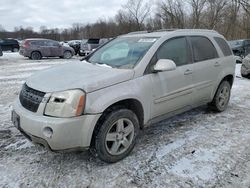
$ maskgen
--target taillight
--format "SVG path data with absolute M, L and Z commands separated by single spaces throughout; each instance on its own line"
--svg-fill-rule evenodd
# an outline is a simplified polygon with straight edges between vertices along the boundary
M 25 48 L 28 48 L 29 46 L 29 41 L 26 40 L 23 44 L 24 49 Z

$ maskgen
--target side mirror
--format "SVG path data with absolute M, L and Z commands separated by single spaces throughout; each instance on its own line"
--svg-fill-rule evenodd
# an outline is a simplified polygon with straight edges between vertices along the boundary
M 160 72 L 167 71 L 171 71 L 176 69 L 176 65 L 173 60 L 167 59 L 159 59 L 154 67 L 154 72 Z

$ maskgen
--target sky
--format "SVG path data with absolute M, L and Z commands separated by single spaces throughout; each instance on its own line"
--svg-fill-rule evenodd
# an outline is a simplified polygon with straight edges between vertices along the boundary
M 0 25 L 6 30 L 11 31 L 17 26 L 21 26 L 25 28 L 29 26 L 33 28 L 34 30 L 39 31 L 40 26 L 45 26 L 48 28 L 66 28 L 72 26 L 73 23 L 81 23 L 85 24 L 94 22 L 101 18 L 104 19 L 108 19 L 113 17 L 121 7 L 121 6 L 127 2 L 127 0 L 0 0 Z

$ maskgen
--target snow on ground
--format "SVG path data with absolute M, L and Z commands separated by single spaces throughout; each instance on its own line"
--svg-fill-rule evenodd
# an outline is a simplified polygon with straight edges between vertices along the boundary
M 140 134 L 138 143 L 129 157 L 115 164 L 106 164 L 91 156 L 89 152 L 59 153 L 52 153 L 39 146 L 35 146 L 24 138 L 13 126 L 10 121 L 10 113 L 12 104 L 26 78 L 37 71 L 53 66 L 78 60 L 76 57 L 70 60 L 56 59 L 45 59 L 37 61 L 29 60 L 15 53 L 6 53 L 0 59 L 0 187 L 246 187 L 250 188 L 250 115 L 250 80 L 241 78 L 239 71 L 240 65 L 236 69 L 237 76 L 232 91 L 231 101 L 227 110 L 222 113 L 213 113 L 204 106 L 145 128 Z

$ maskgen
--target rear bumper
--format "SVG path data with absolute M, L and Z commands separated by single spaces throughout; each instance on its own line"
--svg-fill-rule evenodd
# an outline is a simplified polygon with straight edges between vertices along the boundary
M 22 49 L 20 49 L 19 52 L 20 55 L 27 57 L 28 56 L 26 52 L 25 54 L 25 51 Z
M 21 133 L 23 133 L 27 138 L 31 140 L 35 143 L 41 144 L 53 151 L 70 150 L 81 150 L 89 147 L 91 140 L 93 131 L 96 124 L 101 114 L 85 115 L 73 118 L 61 118 L 49 117 L 35 113 L 29 111 L 22 107 L 18 99 L 14 105 L 13 110 L 19 115 L 20 123 L 19 129 Z M 49 127 L 52 131 L 52 135 L 48 136 L 45 130 Z

